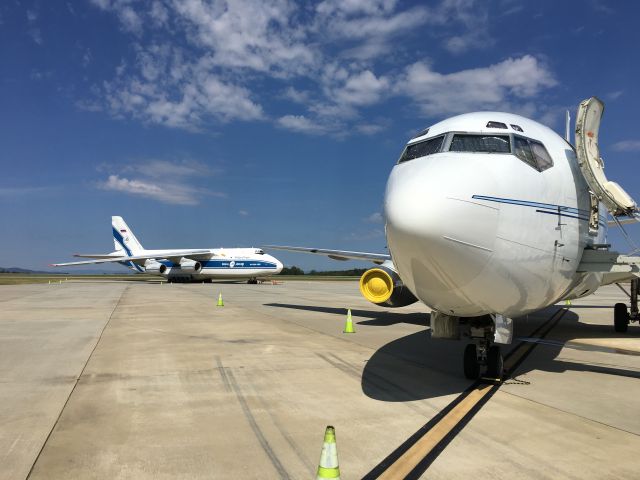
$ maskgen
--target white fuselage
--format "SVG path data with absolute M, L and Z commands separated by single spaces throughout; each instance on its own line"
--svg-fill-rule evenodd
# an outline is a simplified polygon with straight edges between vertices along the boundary
M 193 280 L 202 280 L 210 278 L 221 279 L 233 279 L 254 278 L 278 274 L 282 270 L 283 264 L 273 256 L 263 253 L 261 249 L 249 248 L 231 248 L 229 249 L 211 249 L 209 255 L 204 257 L 199 256 L 198 260 L 202 266 L 201 270 L 197 273 L 182 269 L 179 263 L 175 263 L 170 260 L 158 260 L 158 262 L 168 267 L 163 275 L 170 278 L 189 277 Z M 157 258 L 162 259 L 168 250 L 144 250 L 144 254 L 157 254 Z M 169 250 L 173 254 L 181 250 Z
M 517 135 L 541 141 L 553 160 L 553 167 L 538 171 L 511 153 L 485 153 L 444 151 L 400 163 L 393 168 L 387 184 L 384 203 L 387 241 L 394 265 L 402 280 L 419 299 L 432 308 L 450 315 L 475 316 L 491 313 L 514 317 L 543 308 L 565 298 L 572 298 L 592 293 L 601 284 L 602 274 L 575 273 L 586 245 L 606 243 L 606 220 L 601 216 L 597 233 L 589 230 L 590 195 L 572 147 L 549 128 L 520 116 L 502 113 L 481 112 L 454 117 L 434 125 L 425 136 L 411 140 L 410 144 L 446 133 L 449 143 L 453 133 L 485 133 L 499 135 Z M 486 128 L 488 120 L 518 125 L 522 130 Z

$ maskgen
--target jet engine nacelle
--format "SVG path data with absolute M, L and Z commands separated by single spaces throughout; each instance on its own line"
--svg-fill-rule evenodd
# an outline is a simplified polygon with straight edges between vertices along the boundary
M 145 272 L 147 273 L 164 275 L 167 271 L 167 266 L 161 263 L 154 260 L 147 260 L 145 263 Z
M 395 308 L 412 304 L 418 301 L 411 291 L 404 285 L 397 272 L 384 265 L 367 270 L 362 276 L 360 280 L 360 290 L 362 295 L 369 301 L 380 306 Z
M 201 271 L 202 267 L 201 262 L 183 258 L 179 263 L 181 272 L 190 273 L 197 273 Z

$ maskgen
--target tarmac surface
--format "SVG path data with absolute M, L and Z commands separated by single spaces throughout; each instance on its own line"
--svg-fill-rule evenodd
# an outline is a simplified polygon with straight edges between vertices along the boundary
M 315 478 L 325 425 L 335 426 L 342 479 L 378 476 L 374 468 L 425 426 L 442 428 L 442 411 L 466 395 L 471 402 L 470 382 L 462 376 L 462 353 L 466 343 L 429 339 L 427 308 L 420 304 L 388 310 L 367 303 L 359 294 L 356 282 L 289 281 L 281 285 L 211 284 L 148 284 L 122 282 L 67 282 L 57 285 L 0 286 L 0 479 L 229 478 Z M 416 475 L 432 479 L 472 478 L 634 479 L 640 477 L 640 325 L 632 324 L 624 335 L 612 329 L 613 304 L 626 298 L 614 285 L 573 303 L 565 313 L 563 304 L 517 320 L 515 337 L 529 337 L 541 326 L 549 325 L 547 335 L 532 346 L 515 371 L 484 400 L 470 406 L 472 415 L 455 421 L 445 442 L 429 449 L 428 465 Z M 347 308 L 352 308 L 356 334 L 342 334 Z M 226 306 L 215 307 L 220 291 Z

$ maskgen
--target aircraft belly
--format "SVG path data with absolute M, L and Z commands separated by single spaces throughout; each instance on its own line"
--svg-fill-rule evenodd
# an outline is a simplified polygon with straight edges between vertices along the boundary
M 199 273 L 204 277 L 211 278 L 215 277 L 220 278 L 242 278 L 262 276 L 273 275 L 276 270 L 252 269 L 235 269 L 211 268 L 209 269 L 204 269 Z

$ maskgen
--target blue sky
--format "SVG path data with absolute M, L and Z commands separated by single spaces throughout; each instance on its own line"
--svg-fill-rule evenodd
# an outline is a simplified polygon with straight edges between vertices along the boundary
M 453 114 L 476 110 L 501 110 L 524 114 L 562 131 L 565 108 L 574 112 L 579 101 L 595 94 L 607 102 L 600 143 L 609 176 L 640 200 L 638 162 L 640 143 L 637 116 L 640 111 L 639 5 L 634 2 L 579 1 L 447 0 L 414 3 L 389 0 L 350 0 L 307 3 L 283 1 L 119 0 L 57 1 L 8 0 L 0 4 L 0 211 L 5 227 L 0 254 L 0 265 L 43 269 L 49 262 L 67 260 L 71 253 L 111 251 L 110 215 L 121 214 L 147 248 L 233 247 L 273 243 L 382 252 L 385 246 L 380 213 L 386 178 L 411 133 Z M 278 253 L 285 264 L 324 269 L 353 266 L 318 257 Z M 626 250 L 618 235 L 612 235 L 615 245 Z M 640 228 L 628 229 L 640 240 Z

